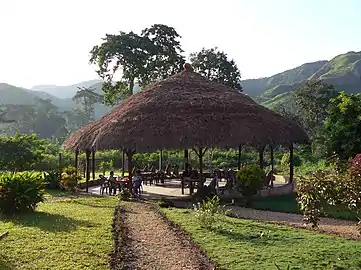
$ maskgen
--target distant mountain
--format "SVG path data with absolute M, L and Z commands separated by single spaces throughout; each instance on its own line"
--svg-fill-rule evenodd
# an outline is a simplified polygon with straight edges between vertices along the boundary
M 329 61 L 319 61 L 311 63 L 307 63 L 293 69 L 265 78 L 246 80 L 242 81 L 242 85 L 245 93 L 249 95 L 262 104 L 268 107 L 273 108 L 277 103 L 287 102 L 291 97 L 290 93 L 302 83 L 307 80 L 317 80 L 322 79 L 326 83 L 334 85 L 336 90 L 352 93 L 356 93 L 361 92 L 361 52 L 354 52 L 352 51 L 345 54 L 338 55 Z
M 14 86 L 4 83 L 0 83 L 0 104 L 6 104 L 27 105 L 35 105 L 39 104 L 41 100 L 40 99 L 36 94 L 26 89 Z
M 46 85 L 38 85 L 31 88 L 30 90 L 44 92 L 56 97 L 64 99 L 68 98 L 72 98 L 78 90 L 78 87 L 90 87 L 94 85 L 103 82 L 100 80 L 90 80 L 71 85 L 66 86 Z

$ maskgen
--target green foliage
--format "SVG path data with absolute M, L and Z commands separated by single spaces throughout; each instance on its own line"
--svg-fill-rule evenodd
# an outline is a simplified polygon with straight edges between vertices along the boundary
M 250 197 L 257 194 L 258 190 L 264 185 L 265 179 L 265 172 L 257 165 L 249 165 L 243 167 L 237 172 L 236 179 L 237 188 L 245 198 L 248 201 Z
M 230 211 L 231 210 L 225 210 L 225 208 L 221 206 L 220 202 L 220 198 L 218 196 L 214 196 L 214 197 L 206 200 L 201 203 L 200 207 L 196 212 L 195 214 L 198 221 L 201 227 L 209 229 L 213 228 L 218 222 L 223 221 L 225 217 Z
M 329 157 L 337 157 L 342 161 L 346 161 L 350 158 L 361 152 L 361 139 L 360 135 L 361 127 L 361 95 L 348 95 L 342 92 L 335 98 L 331 100 L 331 106 L 329 111 L 327 120 L 322 131 L 322 141 L 326 148 Z
M 30 172 L 26 172 L 22 173 L 5 173 L 0 175 L 0 212 L 9 215 L 17 214 L 35 210 L 38 203 L 44 201 L 44 183 L 41 174 Z
M 133 94 L 133 90 L 136 79 L 141 84 L 139 85 L 144 86 L 150 83 L 169 76 L 179 71 L 184 60 L 180 53 L 182 52 L 178 38 L 180 37 L 174 28 L 159 24 L 155 24 L 148 28 L 143 30 L 140 35 L 133 32 L 121 32 L 117 35 L 113 35 L 107 34 L 102 44 L 98 46 L 94 46 L 91 52 L 91 57 L 90 62 L 98 66 L 98 74 L 102 77 L 105 82 L 103 86 L 104 98 L 104 102 L 114 105 L 121 100 Z M 115 84 L 113 84 L 113 77 L 117 72 L 122 75 L 121 79 Z
M 290 164 L 290 154 L 291 153 L 287 152 L 283 154 L 281 161 L 281 165 L 284 166 L 289 166 Z M 300 157 L 296 152 L 295 154 L 294 152 L 293 157 L 294 166 L 300 166 L 302 163 L 302 161 Z
M 105 175 L 106 171 L 111 169 L 113 166 L 113 161 L 111 160 L 109 161 L 102 161 L 99 163 L 99 167 L 102 171 L 103 175 Z
M 302 125 L 308 132 L 311 136 L 315 136 L 324 121 L 325 121 L 330 104 L 330 99 L 334 98 L 337 94 L 332 85 L 326 84 L 321 81 L 307 81 L 294 91 L 294 99 L 295 105 L 297 109 L 297 114 L 300 121 Z
M 174 202 L 171 200 L 164 197 L 161 197 L 158 201 L 158 205 L 163 208 L 175 207 L 174 206 Z
M 130 199 L 133 195 L 129 189 L 122 189 L 119 193 L 118 195 L 119 199 L 120 200 L 125 201 L 129 201 Z
M 200 52 L 196 53 L 192 53 L 190 56 L 191 63 L 195 71 L 213 81 L 224 84 L 230 87 L 235 89 L 242 90 L 240 83 L 241 79 L 241 75 L 239 70 L 234 60 L 228 60 L 227 54 L 222 51 L 219 51 L 218 48 L 207 49 L 203 48 Z
M 82 87 L 83 88 L 78 87 L 79 90 L 76 93 L 73 98 L 73 101 L 82 105 L 82 107 L 84 114 L 86 118 L 86 123 L 88 123 L 94 120 L 95 114 L 94 104 L 99 103 L 102 101 L 103 97 L 100 95 L 96 93 L 94 88 L 90 88 Z
M 304 215 L 304 219 L 306 223 L 310 223 L 313 227 L 317 227 L 320 215 L 330 206 L 344 209 L 348 209 L 359 214 L 361 213 L 361 165 L 361 155 L 357 155 L 350 163 L 348 169 L 345 173 L 341 173 L 320 171 L 314 172 L 306 176 L 301 176 L 297 183 L 298 202 Z
M 60 183 L 61 175 L 58 170 L 56 170 L 52 171 L 44 172 L 43 177 L 44 179 L 45 184 L 46 182 L 46 187 L 49 189 L 56 189 L 60 188 Z
M 82 178 L 81 176 L 77 174 L 77 172 L 76 168 L 70 166 L 66 168 L 65 168 L 61 176 L 61 178 L 60 185 L 65 189 L 71 192 L 75 192 L 77 187 L 78 183 Z
M 4 170 L 15 171 L 21 171 L 29 169 L 32 166 L 39 162 L 44 158 L 42 154 L 45 150 L 45 141 L 38 139 L 36 135 L 17 135 L 13 137 L 6 137 L 4 136 L 0 137 L 0 168 Z

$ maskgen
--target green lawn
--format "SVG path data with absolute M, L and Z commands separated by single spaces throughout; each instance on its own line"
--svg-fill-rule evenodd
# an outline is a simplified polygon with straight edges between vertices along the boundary
M 259 198 L 252 199 L 249 206 L 251 208 L 271 211 L 291 213 L 301 214 L 299 206 L 296 200 L 296 194 L 287 195 L 275 196 Z M 334 218 L 350 220 L 358 220 L 356 214 L 351 212 L 331 207 L 324 212 L 326 212 L 325 216 Z M 236 204 L 238 203 L 236 200 Z
M 114 208 L 117 202 L 115 198 L 98 198 L 86 197 L 88 198 L 66 199 L 50 201 L 40 204 L 36 212 L 27 214 L 13 220 L 1 219 L 0 226 L 0 232 L 10 231 L 8 237 L 4 239 L 0 242 L 0 269 L 73 269 L 108 269 L 108 254 L 112 249 L 112 245 L 111 226 Z
M 239 269 L 276 269 L 275 264 L 279 265 L 281 269 L 287 269 L 289 264 L 291 269 L 361 269 L 361 259 L 360 255 L 361 245 L 361 241 L 354 241 L 297 229 L 261 223 L 249 220 L 236 219 L 227 217 L 218 229 L 209 230 L 200 228 L 194 215 L 193 211 L 176 209 L 163 209 L 168 218 L 181 226 L 184 230 L 188 232 L 196 243 L 200 245 L 213 261 L 220 265 L 220 269 L 230 269 L 234 270 Z M 261 238 L 261 231 L 265 234 Z

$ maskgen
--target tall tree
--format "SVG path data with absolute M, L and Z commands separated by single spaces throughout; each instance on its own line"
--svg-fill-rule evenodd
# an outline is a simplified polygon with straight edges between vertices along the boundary
M 173 27 L 161 24 L 156 24 L 143 30 L 141 35 L 150 41 L 144 44 L 149 46 L 147 50 L 149 52 L 149 56 L 144 72 L 141 76 L 140 81 L 140 86 L 145 86 L 150 83 L 159 80 L 164 79 L 182 70 L 185 60 L 182 55 L 183 51 L 179 40 L 181 37 Z
M 297 112 L 298 117 L 301 123 L 308 133 L 312 137 L 316 135 L 319 129 L 323 124 L 327 116 L 327 112 L 329 108 L 331 99 L 337 96 L 337 92 L 335 90 L 333 85 L 323 83 L 323 81 L 320 80 L 316 81 L 307 81 L 294 91 L 293 98 Z
M 241 76 L 240 72 L 234 60 L 228 60 L 227 54 L 222 51 L 219 51 L 217 47 L 215 48 L 207 49 L 203 48 L 200 52 L 190 54 L 190 60 L 195 71 L 213 81 L 224 84 L 232 88 L 242 91 L 242 88 L 240 84 Z
M 173 74 L 178 71 L 184 62 L 179 40 L 180 37 L 174 28 L 164 25 L 156 24 L 142 31 L 140 35 L 133 32 L 126 33 L 121 31 L 118 35 L 111 35 L 107 34 L 102 44 L 93 47 L 91 51 L 91 57 L 90 62 L 98 66 L 98 74 L 105 82 L 102 89 L 104 93 L 104 103 L 111 105 L 115 105 L 121 100 L 133 94 L 133 89 L 136 82 L 143 86 Z M 114 78 L 120 75 L 120 79 L 114 84 Z
M 351 94 L 347 95 L 342 92 L 335 98 L 331 99 L 330 106 L 327 119 L 322 130 L 322 141 L 326 148 L 329 156 L 333 156 L 335 155 L 340 159 L 346 161 L 357 154 L 361 153 L 361 136 L 360 138 L 361 130 L 361 98 L 360 94 L 355 95 Z
M 79 90 L 76 93 L 73 98 L 73 99 L 76 103 L 81 104 L 86 118 L 86 123 L 88 123 L 94 120 L 95 112 L 94 105 L 101 102 L 103 98 L 102 96 L 96 93 L 94 88 L 78 87 Z

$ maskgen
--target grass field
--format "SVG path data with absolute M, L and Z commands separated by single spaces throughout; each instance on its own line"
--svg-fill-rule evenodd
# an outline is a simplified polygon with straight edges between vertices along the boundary
M 272 211 L 281 212 L 301 214 L 300 208 L 296 200 L 296 194 L 292 194 L 290 195 L 285 195 L 268 197 L 258 198 L 251 200 L 249 207 L 256 209 Z M 328 209 L 325 209 L 325 216 L 333 218 L 351 220 L 358 220 L 356 213 L 348 212 L 350 211 L 340 210 L 336 208 L 332 207 Z
M 216 269 L 230 269 L 234 270 L 239 269 L 277 269 L 275 263 L 282 269 L 287 269 L 288 265 L 292 269 L 361 269 L 361 259 L 360 254 L 361 246 L 361 242 L 343 239 L 298 229 L 278 226 L 248 220 L 236 219 L 227 217 L 218 229 L 209 230 L 200 228 L 200 227 L 192 211 L 175 209 L 163 209 L 168 218 L 181 226 L 184 230 L 188 232 L 196 243 L 200 245 L 213 261 L 221 267 Z M 260 236 L 263 231 L 264 235 Z
M 40 204 L 36 212 L 27 214 L 15 219 L 6 219 L 2 218 L 0 224 L 0 232 L 10 231 L 8 237 L 4 239 L 0 242 L 0 269 L 4 270 L 9 269 L 92 269 L 108 269 L 108 254 L 112 248 L 111 226 L 113 213 L 116 202 L 116 198 L 94 198 L 90 197 L 86 198 L 51 200 Z M 59 193 L 52 191 L 47 193 L 48 198 Z

